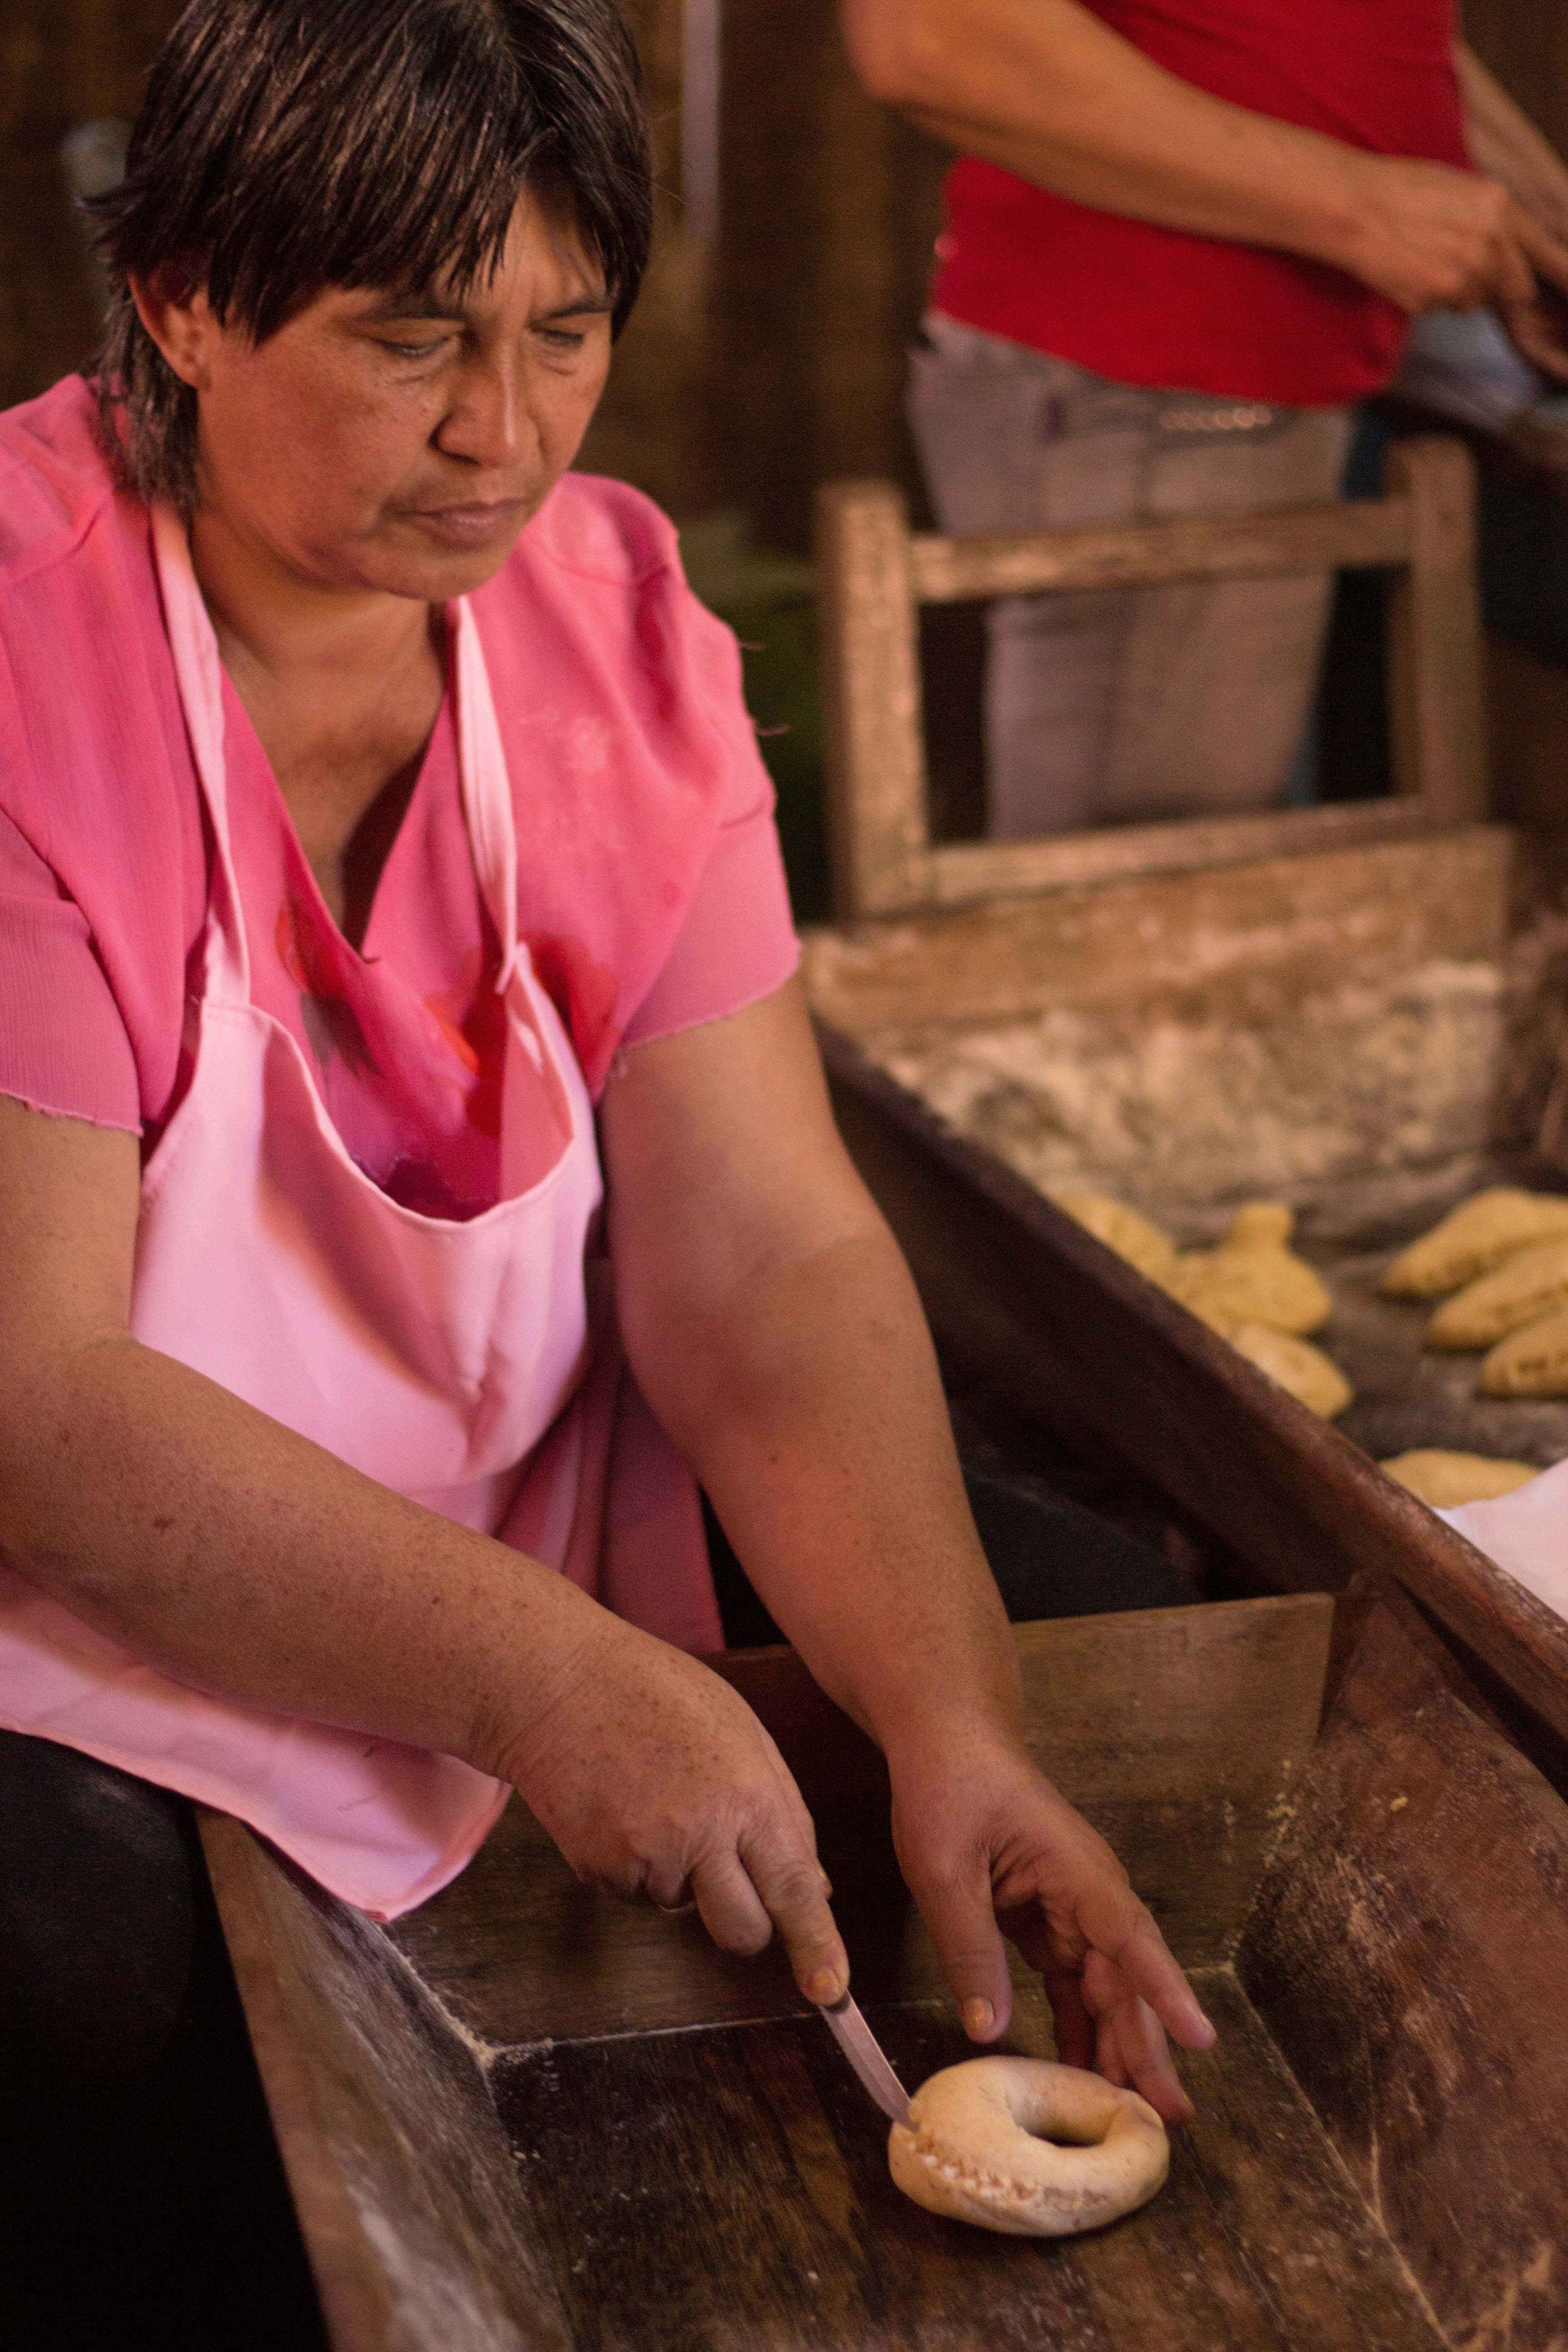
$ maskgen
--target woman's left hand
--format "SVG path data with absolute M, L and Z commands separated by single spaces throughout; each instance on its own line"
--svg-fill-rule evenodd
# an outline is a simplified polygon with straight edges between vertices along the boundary
M 894 1838 L 901 1869 L 924 1918 L 972 2039 L 990 2042 L 1006 2028 L 1013 2003 L 1003 1936 L 1040 1972 L 1053 2010 L 1058 2054 L 1065 2063 L 1095 2067 L 1111 2082 L 1136 2089 L 1170 2123 L 1184 2123 L 1194 2112 L 1173 2070 L 1165 2033 L 1192 2051 L 1211 2047 L 1215 2034 L 1147 1908 L 1138 1899 L 1112 1851 L 1037 1769 L 1021 1743 L 991 1726 L 924 1726 L 914 1739 L 889 1744 Z

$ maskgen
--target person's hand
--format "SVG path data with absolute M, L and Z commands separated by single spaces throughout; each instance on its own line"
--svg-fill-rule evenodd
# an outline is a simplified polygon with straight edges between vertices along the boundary
M 889 1746 L 895 1843 L 903 1874 L 924 1917 L 971 2039 L 990 2042 L 1005 2029 L 1013 2005 L 1003 1935 L 1041 1975 L 1053 2011 L 1058 2054 L 1068 2065 L 1092 2066 L 1116 2084 L 1134 2087 L 1170 2123 L 1186 2122 L 1194 2112 L 1173 2067 L 1164 2034 L 1189 2050 L 1207 2049 L 1215 2037 L 1184 1975 L 1110 1849 L 1039 1772 L 1020 1743 L 987 1727 L 929 1727 L 913 1742 Z
M 725 1951 L 749 1956 L 762 1951 L 777 1929 L 802 1994 L 816 2003 L 832 2003 L 848 1986 L 848 1964 L 829 1906 L 810 1814 L 774 1743 L 752 1711 L 721 1679 L 698 1662 L 607 1614 L 576 1657 L 551 1708 L 519 1735 L 499 1740 L 492 1769 L 518 1789 L 579 1878 L 623 1899 L 678 1909 L 693 1901 L 711 1937 Z
M 1363 281 L 1414 315 L 1433 310 L 1463 310 L 1486 304 L 1495 310 L 1521 354 L 1544 373 L 1568 382 L 1568 344 L 1553 310 L 1554 296 L 1568 295 L 1568 241 L 1524 210 L 1498 181 L 1436 163 L 1348 152 L 1354 224 L 1343 250 L 1333 256 Z

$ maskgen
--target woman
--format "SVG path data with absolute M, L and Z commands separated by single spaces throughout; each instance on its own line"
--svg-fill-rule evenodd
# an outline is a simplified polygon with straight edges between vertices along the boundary
M 728 638 L 684 591 L 668 525 L 629 490 L 569 476 L 646 257 L 649 198 L 634 58 L 610 0 L 193 0 L 154 68 L 123 187 L 99 207 L 116 296 L 97 394 L 73 380 L 4 419 L 0 1088 L 0 1717 L 14 1838 L 54 1857 L 54 1895 L 112 1885 L 68 1963 L 24 1865 L 7 1930 L 42 2060 L 16 2071 L 46 2105 L 114 2001 L 184 2015 L 106 1914 L 145 1896 L 192 1906 L 188 1823 L 167 1790 L 235 1811 L 345 1899 L 393 1916 L 460 1870 L 517 1788 L 582 1875 L 622 1895 L 696 1906 L 721 1946 L 750 1953 L 778 1932 L 808 2000 L 836 1999 L 848 1973 L 801 1798 L 750 1710 L 689 1654 L 721 1643 L 698 1480 L 759 1594 L 823 1685 L 885 1748 L 900 1859 L 976 2042 L 1008 2022 L 1005 1930 L 1047 1977 L 1064 2051 L 1185 2114 L 1160 2025 L 1201 2048 L 1210 2029 L 1112 1855 L 1037 1772 L 1022 1745 L 1011 1638 L 966 1506 L 930 1347 L 904 1265 L 835 1137 L 802 1003 L 769 810 Z

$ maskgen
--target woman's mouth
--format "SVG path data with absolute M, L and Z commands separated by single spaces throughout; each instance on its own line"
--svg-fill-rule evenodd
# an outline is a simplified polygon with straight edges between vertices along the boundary
M 466 547 L 482 545 L 516 529 L 524 518 L 526 503 L 521 499 L 460 502 L 432 509 L 412 510 L 411 519 L 422 529 L 448 545 Z

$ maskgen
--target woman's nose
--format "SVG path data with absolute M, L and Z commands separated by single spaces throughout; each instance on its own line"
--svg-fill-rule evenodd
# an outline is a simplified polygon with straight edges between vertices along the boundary
M 437 446 L 446 455 L 459 457 L 491 470 L 513 467 L 527 455 L 534 436 L 518 369 L 509 363 L 473 366 L 463 373 L 456 397 L 434 436 Z

